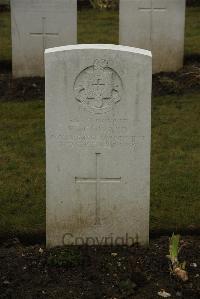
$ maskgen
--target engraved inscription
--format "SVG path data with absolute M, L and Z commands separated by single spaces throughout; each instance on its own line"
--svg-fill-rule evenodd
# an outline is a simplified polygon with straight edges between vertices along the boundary
M 83 184 L 88 183 L 86 184 L 94 183 L 96 188 L 95 189 L 95 225 L 99 225 L 101 224 L 100 217 L 100 197 L 101 199 L 100 192 L 100 185 L 103 183 L 117 183 L 121 182 L 121 177 L 113 178 L 104 178 L 100 176 L 99 169 L 100 168 L 99 165 L 100 153 L 95 153 L 96 157 L 95 166 L 95 176 L 94 178 L 76 177 L 75 178 L 75 183 L 79 183 Z
M 94 113 L 103 113 L 108 111 L 112 109 L 114 104 L 121 100 L 122 84 L 121 79 L 117 73 L 113 69 L 109 67 L 108 61 L 103 59 L 96 59 L 93 66 L 91 66 L 83 70 L 77 77 L 75 81 L 74 88 L 74 92 L 76 100 L 86 107 L 87 110 Z
M 98 146 L 106 148 L 121 147 L 128 147 L 132 149 L 133 150 L 135 150 L 136 144 L 140 142 L 140 141 L 144 141 L 145 136 L 131 136 L 133 135 L 127 136 L 115 136 L 111 135 L 107 136 L 99 136 L 75 135 L 77 136 L 72 135 L 68 135 L 60 134 L 56 135 L 54 134 L 50 134 L 50 139 L 55 139 L 58 144 L 63 145 L 67 145 L 71 147 L 94 147 Z
M 46 42 L 47 36 L 49 39 L 49 37 L 53 38 L 51 37 L 58 37 L 59 33 L 48 32 L 48 31 L 46 27 L 46 17 L 42 17 L 42 29 L 38 32 L 33 32 L 29 33 L 30 35 L 31 36 L 42 37 L 42 57 L 44 52 L 47 47 Z
M 130 130 L 131 124 L 129 120 L 125 118 L 103 118 L 99 119 L 89 118 L 83 121 L 76 119 L 72 119 L 70 120 L 66 130 L 62 132 L 58 132 L 53 134 L 50 133 L 50 137 L 60 144 L 63 145 L 67 145 L 73 148 L 77 146 L 82 147 L 94 147 L 98 146 L 106 148 L 122 147 L 126 147 L 132 149 L 130 150 L 135 150 L 136 144 L 138 144 L 144 140 L 144 136 L 137 136 L 135 131 Z

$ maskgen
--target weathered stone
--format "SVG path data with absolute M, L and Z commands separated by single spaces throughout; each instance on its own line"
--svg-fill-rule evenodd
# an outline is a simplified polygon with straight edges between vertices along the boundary
M 15 77 L 40 76 L 44 76 L 44 49 L 59 46 L 63 46 L 69 44 L 75 44 L 77 41 L 77 1 L 75 0 L 11 0 L 12 39 L 12 53 L 13 75 Z
M 184 46 L 185 9 L 185 0 L 120 0 L 119 42 L 123 45 L 131 46 L 151 50 L 153 58 L 153 72 L 156 73 L 163 71 L 176 71 L 181 68 L 183 64 Z
M 148 244 L 149 224 L 150 155 L 150 137 L 152 57 L 149 51 L 128 47 L 109 45 L 79 45 L 62 47 L 45 50 L 46 103 L 46 153 L 47 175 L 47 245 L 50 246 L 85 243 L 90 245 L 121 244 L 131 244 L 136 241 Z

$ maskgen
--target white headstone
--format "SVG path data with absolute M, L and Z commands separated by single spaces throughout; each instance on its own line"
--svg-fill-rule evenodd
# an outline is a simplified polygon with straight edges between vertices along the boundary
M 76 44 L 77 40 L 77 0 L 11 0 L 11 12 L 12 34 L 12 53 L 13 77 L 44 76 L 44 53 L 45 49 L 57 46 L 63 46 L 69 44 Z
M 153 73 L 164 71 L 176 71 L 181 68 L 183 64 L 184 46 L 185 8 L 185 0 L 120 0 L 119 40 L 120 44 L 151 50 L 153 58 Z
M 151 112 L 151 92 L 152 60 L 150 51 L 128 47 L 111 45 L 77 45 L 47 49 L 45 53 L 46 103 L 46 143 L 47 207 L 47 246 L 78 244 L 131 244 L 137 241 L 143 244 L 148 243 L 149 227 L 150 152 Z

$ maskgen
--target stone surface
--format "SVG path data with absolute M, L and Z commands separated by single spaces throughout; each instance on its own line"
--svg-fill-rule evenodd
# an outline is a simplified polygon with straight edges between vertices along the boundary
M 148 243 L 149 227 L 150 154 L 150 133 L 152 59 L 149 51 L 128 47 L 109 45 L 76 45 L 45 50 L 46 105 L 46 139 L 47 191 L 47 246 L 78 244 L 131 244 L 137 240 L 143 244 Z
M 11 12 L 12 34 L 12 53 L 13 75 L 15 77 L 40 76 L 44 76 L 44 50 L 47 48 L 51 48 L 57 46 L 63 46 L 69 44 L 76 44 L 77 40 L 77 1 L 75 0 L 11 0 Z
M 176 71 L 181 68 L 183 64 L 184 46 L 185 9 L 185 0 L 120 0 L 120 11 L 119 40 L 120 44 L 130 46 L 151 50 L 153 58 L 153 73 L 164 71 Z

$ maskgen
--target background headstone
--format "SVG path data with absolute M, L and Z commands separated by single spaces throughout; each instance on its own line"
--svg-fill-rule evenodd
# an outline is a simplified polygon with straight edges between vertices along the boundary
M 183 64 L 184 46 L 185 13 L 185 0 L 120 0 L 119 41 L 120 44 L 130 46 L 151 50 L 153 58 L 153 73 L 164 71 L 175 71 L 181 68 Z
M 11 0 L 11 12 L 12 34 L 12 53 L 13 77 L 40 76 L 44 76 L 44 50 L 48 48 L 70 44 L 76 44 L 77 40 L 77 1 L 75 0 Z
M 151 96 L 152 60 L 150 51 L 127 47 L 110 45 L 79 45 L 62 47 L 46 50 L 45 57 L 46 101 L 46 137 L 47 213 L 47 246 L 78 244 L 132 244 L 135 240 L 143 244 L 148 243 L 149 227 L 150 168 Z

